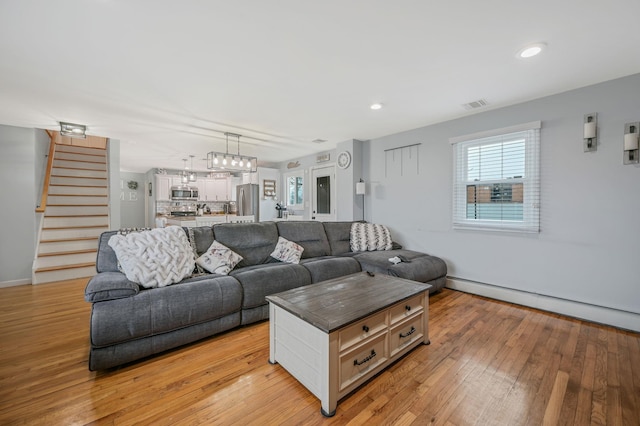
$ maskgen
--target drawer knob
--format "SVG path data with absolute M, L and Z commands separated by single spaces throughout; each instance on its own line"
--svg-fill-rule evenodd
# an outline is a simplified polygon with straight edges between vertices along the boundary
M 413 334 L 416 330 L 416 328 L 412 326 L 410 330 L 406 333 L 401 333 L 399 334 L 400 338 L 405 338 Z
M 411 306 L 407 305 L 405 307 L 406 311 L 410 311 L 411 310 Z
M 362 329 L 363 329 L 364 332 L 369 332 L 369 327 L 367 325 L 363 325 Z
M 369 361 L 375 357 L 376 355 L 375 349 L 374 351 L 372 348 L 371 353 L 371 354 L 363 359 L 362 361 L 358 361 L 356 358 L 354 361 L 354 366 L 359 366 Z

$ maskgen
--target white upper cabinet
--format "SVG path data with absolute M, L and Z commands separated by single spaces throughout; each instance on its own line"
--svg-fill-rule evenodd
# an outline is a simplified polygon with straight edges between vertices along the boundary
M 155 181 L 156 201 L 165 201 L 170 200 L 171 193 L 170 189 L 172 185 L 172 175 L 155 175 Z

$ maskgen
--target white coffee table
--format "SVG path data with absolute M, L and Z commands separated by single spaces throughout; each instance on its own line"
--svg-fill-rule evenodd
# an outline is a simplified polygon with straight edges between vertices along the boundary
M 337 401 L 421 343 L 428 344 L 428 289 L 432 286 L 400 278 L 379 274 L 372 276 L 363 272 L 267 296 L 270 306 L 270 364 L 278 363 L 321 400 L 321 413 L 327 417 L 334 416 L 337 405 Z

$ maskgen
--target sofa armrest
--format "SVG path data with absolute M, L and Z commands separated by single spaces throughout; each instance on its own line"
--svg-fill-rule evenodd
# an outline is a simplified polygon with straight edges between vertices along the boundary
M 139 293 L 140 289 L 138 284 L 128 280 L 124 274 L 120 272 L 101 272 L 90 279 L 85 289 L 85 300 L 88 302 L 97 302 L 125 298 L 133 296 Z

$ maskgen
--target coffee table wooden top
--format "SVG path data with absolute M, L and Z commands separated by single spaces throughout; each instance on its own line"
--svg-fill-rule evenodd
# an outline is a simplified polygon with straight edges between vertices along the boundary
M 413 281 L 381 274 L 371 276 L 363 272 L 297 288 L 265 297 L 268 301 L 284 309 L 323 331 L 329 333 L 401 301 L 428 290 L 431 286 Z

